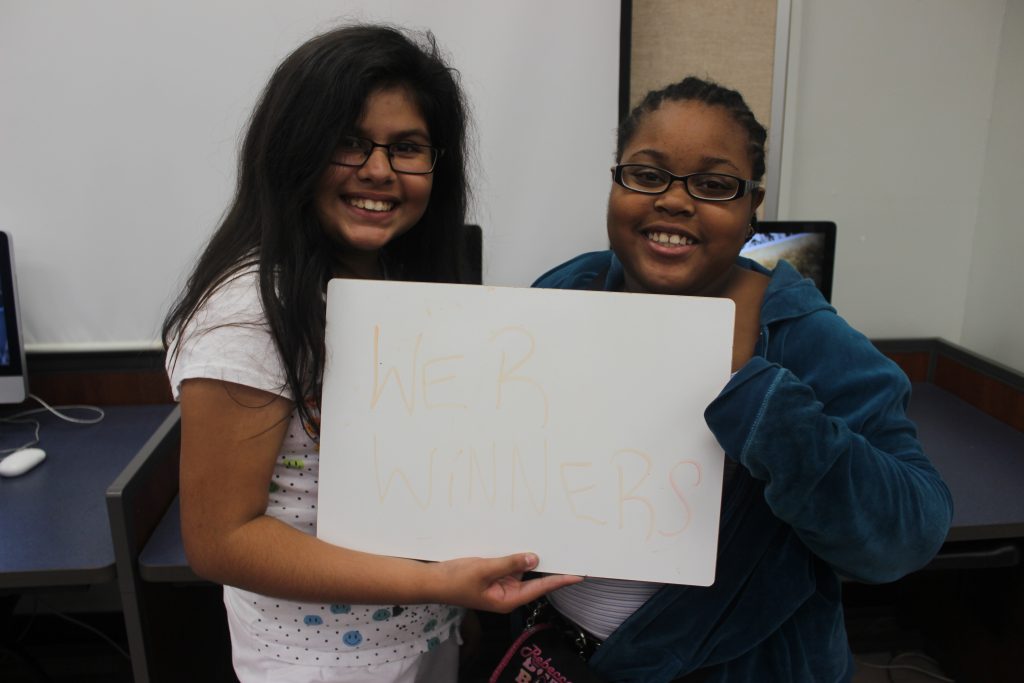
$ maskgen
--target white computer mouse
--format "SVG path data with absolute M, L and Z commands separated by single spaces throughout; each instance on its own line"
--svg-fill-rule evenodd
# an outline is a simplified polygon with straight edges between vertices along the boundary
M 39 448 L 24 448 L 10 454 L 0 461 L 0 476 L 9 477 L 14 477 L 19 476 L 27 472 L 43 461 L 46 456 L 45 451 Z

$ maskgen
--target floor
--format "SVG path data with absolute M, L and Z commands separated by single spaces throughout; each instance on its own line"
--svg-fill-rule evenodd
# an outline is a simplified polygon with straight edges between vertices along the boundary
M 956 680 L 944 673 L 936 660 L 924 653 L 908 651 L 900 653 L 872 653 L 856 655 L 858 669 L 853 679 L 853 683 L 931 683 Z
M 127 657 L 123 623 L 120 614 L 115 612 L 61 617 L 40 612 L 32 616 L 19 616 L 8 623 L 0 648 L 0 679 L 6 683 L 132 683 L 130 663 Z M 931 683 L 955 680 L 944 673 L 936 661 L 921 651 L 906 650 L 897 652 L 882 651 L 856 654 L 858 670 L 853 683 Z M 504 644 L 500 637 L 505 628 L 500 619 L 491 617 L 485 626 L 492 634 L 495 626 L 500 627 L 488 644 L 484 643 L 478 662 L 465 671 L 462 683 L 477 683 L 487 680 L 490 662 L 497 661 Z
M 60 617 L 39 613 L 30 617 L 18 617 L 8 621 L 0 640 L 0 679 L 5 683 L 54 683 L 59 682 L 94 683 L 132 683 L 132 677 L 122 616 L 116 612 Z
M 1024 681 L 1020 630 L 992 627 L 997 622 L 985 610 L 977 621 L 969 619 L 939 625 L 942 633 L 953 633 L 958 643 L 940 642 L 925 634 L 929 625 L 924 619 L 910 625 L 903 610 L 895 608 L 889 589 L 872 588 L 860 596 L 853 589 L 847 607 L 847 626 L 858 669 L 854 683 L 930 683 L 957 680 L 963 683 L 1018 683 Z M 21 599 L 14 610 L 14 597 L 0 597 L 0 681 L 10 683 L 133 683 L 122 617 L 117 611 L 70 612 L 58 614 L 55 605 L 43 599 Z M 483 615 L 480 656 L 464 669 L 463 683 L 483 683 L 509 641 L 512 630 L 506 617 Z M 959 586 L 928 586 L 928 595 L 948 595 L 963 590 Z M 994 596 L 967 594 L 963 599 L 971 601 L 984 600 L 995 608 Z M 208 676 L 215 683 L 231 683 L 232 675 Z M 211 670 L 209 656 L 200 656 L 197 663 Z M 210 621 L 193 609 L 185 609 L 198 621 Z M 182 678 L 171 674 L 170 680 L 202 680 L 193 676 Z M 219 609 L 216 597 L 203 600 Z M 965 669 L 969 674 L 954 675 L 953 668 Z M 945 614 L 949 605 L 942 604 L 936 614 Z M 907 592 L 893 588 L 899 596 Z
M 107 590 L 94 588 L 87 591 L 72 589 L 30 593 L 19 596 L 0 596 L 0 683 L 134 683 L 125 627 L 116 584 Z M 152 624 L 158 641 L 168 646 L 150 654 L 153 670 L 162 672 L 166 681 L 189 683 L 237 683 L 230 671 L 230 652 L 219 587 L 205 586 L 201 588 L 168 589 L 167 596 L 160 593 L 151 596 L 159 606 L 155 613 L 181 615 Z

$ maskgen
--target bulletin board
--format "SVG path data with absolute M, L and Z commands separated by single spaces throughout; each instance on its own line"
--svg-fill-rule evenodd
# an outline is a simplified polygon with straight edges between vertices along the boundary
M 760 216 L 771 221 L 777 217 L 787 70 L 789 51 L 790 0 L 627 0 L 625 13 L 631 23 L 627 61 L 624 65 L 624 91 L 628 93 L 628 101 L 619 102 L 622 109 L 634 107 L 648 91 L 661 88 L 690 75 L 712 80 L 740 92 L 758 120 L 768 128 L 765 186 L 766 195 Z

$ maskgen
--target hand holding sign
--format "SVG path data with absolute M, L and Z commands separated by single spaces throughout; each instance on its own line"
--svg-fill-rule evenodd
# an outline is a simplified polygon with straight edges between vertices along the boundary
M 433 569 L 440 574 L 439 583 L 454 592 L 439 594 L 437 601 L 446 604 L 456 604 L 498 613 L 508 613 L 517 607 L 534 601 L 554 589 L 580 581 L 583 577 L 563 575 L 547 575 L 523 581 L 523 574 L 536 568 L 538 563 L 538 557 L 530 552 L 492 559 L 464 558 L 439 562 L 433 565 Z

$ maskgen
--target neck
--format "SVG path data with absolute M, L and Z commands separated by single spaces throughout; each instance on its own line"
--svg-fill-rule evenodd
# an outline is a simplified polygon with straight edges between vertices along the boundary
M 384 275 L 379 252 L 350 252 L 339 255 L 335 262 L 333 276 L 338 277 L 357 279 L 383 279 Z
M 747 277 L 748 271 L 734 264 L 718 279 L 711 283 L 697 295 L 713 297 L 728 298 L 738 303 L 745 294 L 746 287 L 750 283 Z

